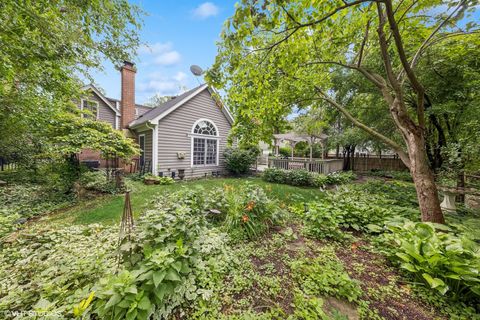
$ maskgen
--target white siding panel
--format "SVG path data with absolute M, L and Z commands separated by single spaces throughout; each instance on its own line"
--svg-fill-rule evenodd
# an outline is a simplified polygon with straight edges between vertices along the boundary
M 217 107 L 208 90 L 204 90 L 193 98 L 159 121 L 158 134 L 158 172 L 163 172 L 164 175 L 170 176 L 173 170 L 178 177 L 178 169 L 185 169 L 185 178 L 202 177 L 206 174 L 210 176 L 213 171 L 218 171 L 225 172 L 224 158 L 223 155 L 227 143 L 227 139 L 231 126 L 222 111 Z M 191 139 L 190 135 L 192 127 L 197 120 L 203 118 L 208 119 L 214 122 L 219 131 L 219 166 L 191 167 Z M 177 152 L 185 152 L 185 159 L 177 159 Z

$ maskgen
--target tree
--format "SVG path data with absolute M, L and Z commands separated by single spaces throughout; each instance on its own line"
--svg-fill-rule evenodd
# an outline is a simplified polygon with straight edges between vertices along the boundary
M 327 102 L 355 125 L 394 150 L 409 169 L 414 180 L 423 221 L 444 222 L 433 174 L 427 159 L 425 143 L 425 89 L 419 78 L 416 68 L 418 62 L 430 47 L 441 45 L 443 40 L 473 32 L 476 26 L 467 14 L 476 1 L 417 1 L 367 0 L 345 1 L 334 0 L 316 1 L 305 0 L 287 1 L 252 1 L 244 0 L 237 8 L 233 17 L 226 22 L 215 64 L 209 72 L 207 78 L 210 83 L 226 91 L 229 105 L 234 105 L 238 109 L 237 114 L 262 119 L 262 115 L 268 114 L 270 118 L 285 114 L 299 101 L 322 99 Z M 383 109 L 392 119 L 397 133 L 403 139 L 400 144 L 360 121 L 338 100 L 333 89 L 332 76 L 343 70 L 355 71 L 364 77 L 364 81 L 381 93 Z M 409 109 L 405 100 L 407 95 L 415 97 L 416 110 Z M 456 23 L 462 19 L 468 22 L 458 29 Z M 446 5 L 450 10 L 438 10 L 438 5 Z
M 48 143 L 54 143 L 47 139 L 50 135 L 47 129 L 52 122 L 65 121 L 72 121 L 72 128 L 82 124 L 88 127 L 89 123 L 80 118 L 76 119 L 67 115 L 79 114 L 73 102 L 81 96 L 82 77 L 91 80 L 89 72 L 92 68 L 102 69 L 102 62 L 106 59 L 118 65 L 122 61 L 133 56 L 139 43 L 138 32 L 141 11 L 126 0 L 56 1 L 45 0 L 25 1 L 5 0 L 0 5 L 0 40 L 2 51 L 0 58 L 0 149 L 4 153 L 20 153 L 30 160 L 32 155 L 41 154 Z M 91 131 L 93 137 L 101 137 L 105 128 L 96 133 Z M 89 131 L 99 129 L 90 127 Z M 106 130 L 113 132 L 113 127 Z

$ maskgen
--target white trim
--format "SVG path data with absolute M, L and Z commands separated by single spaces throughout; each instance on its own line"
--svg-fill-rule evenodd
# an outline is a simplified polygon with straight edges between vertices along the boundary
M 119 128 L 120 116 L 116 115 L 115 116 L 115 129 L 118 130 L 119 130 Z
M 191 134 L 194 135 L 200 136 L 204 137 L 208 135 L 195 134 L 194 132 L 194 128 L 195 130 L 196 125 L 203 121 L 210 122 L 214 127 L 216 131 L 216 135 L 212 137 L 220 137 L 218 128 L 215 123 L 211 120 L 206 118 L 200 118 L 202 119 L 198 119 L 193 125 L 191 130 Z
M 120 115 L 120 112 L 114 107 L 111 104 L 108 100 L 96 87 L 91 84 L 90 84 L 80 88 L 85 91 L 90 90 L 91 90 L 110 108 L 116 113 L 114 114 Z
M 191 168 L 214 167 L 219 165 L 219 161 L 220 137 L 218 128 L 212 120 L 205 118 L 201 118 L 196 121 L 193 125 L 190 134 L 187 135 L 191 137 L 191 157 L 190 155 L 191 161 Z M 193 165 L 194 151 L 194 139 L 196 138 L 205 139 L 205 152 L 204 157 L 205 157 L 203 165 Z M 198 123 L 203 122 L 201 121 L 206 121 L 211 123 L 214 127 L 216 132 L 215 136 L 211 135 L 207 135 L 197 134 L 193 133 Z M 215 164 L 206 164 L 207 144 L 206 140 L 216 140 L 216 159 Z
M 172 112 L 185 103 L 204 90 L 209 86 L 205 84 L 204 84 L 191 94 L 170 108 L 165 112 L 154 118 L 149 121 L 154 124 L 158 124 L 159 119 L 160 120 Z
M 81 109 L 83 112 L 84 108 L 84 102 L 86 101 L 90 103 L 91 102 L 95 103 L 96 105 L 96 116 L 95 120 L 99 120 L 99 109 L 100 105 L 98 101 L 91 99 L 83 99 L 82 97 L 81 102 Z M 84 118 L 85 118 L 85 115 L 82 113 L 81 117 Z
M 152 174 L 156 176 L 158 173 L 158 125 L 155 125 L 152 129 Z

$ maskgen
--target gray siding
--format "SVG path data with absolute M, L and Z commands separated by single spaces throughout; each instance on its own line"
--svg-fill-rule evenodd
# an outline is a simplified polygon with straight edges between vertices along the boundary
M 152 163 L 152 131 L 150 128 L 149 130 L 138 132 L 137 133 L 137 139 L 136 141 L 138 145 L 139 143 L 139 135 L 144 134 L 145 136 L 145 161 L 148 162 Z
M 114 111 L 101 99 L 94 93 L 90 91 L 90 95 L 84 97 L 84 99 L 91 100 L 98 102 L 99 106 L 98 115 L 98 120 L 106 122 L 112 125 L 113 128 L 115 128 L 115 117 L 116 115 Z M 80 108 L 80 104 L 78 104 L 79 109 Z
M 227 139 L 231 126 L 222 111 L 218 108 L 207 90 L 204 90 L 164 118 L 160 120 L 158 130 L 158 172 L 163 172 L 164 175 L 170 175 L 172 171 L 175 171 L 178 177 L 178 169 L 185 169 L 185 178 L 202 177 L 206 174 L 211 175 L 212 171 L 225 171 L 224 160 L 223 154 L 227 143 Z M 214 122 L 218 129 L 220 138 L 219 143 L 219 166 L 191 166 L 191 138 L 190 134 L 194 123 L 201 118 L 205 118 Z M 185 152 L 185 159 L 177 159 L 177 152 Z

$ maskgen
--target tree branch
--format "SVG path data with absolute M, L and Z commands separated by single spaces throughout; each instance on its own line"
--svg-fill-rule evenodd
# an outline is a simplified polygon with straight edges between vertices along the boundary
M 410 64 L 410 68 L 414 68 L 419 59 L 421 54 L 425 48 L 438 31 L 448 22 L 461 7 L 465 5 L 466 1 L 467 0 L 462 0 L 458 5 L 446 19 L 439 24 L 425 40 L 418 49 L 413 57 L 411 62 Z
M 367 126 L 358 120 L 349 113 L 347 109 L 338 103 L 331 97 L 325 93 L 317 86 L 315 86 L 315 89 L 323 99 L 329 103 L 333 106 L 338 110 L 357 127 L 365 131 L 371 135 L 377 138 L 384 143 L 392 148 L 399 156 L 405 164 L 409 167 L 410 160 L 408 155 L 403 149 L 403 148 L 392 140 L 371 128 Z

